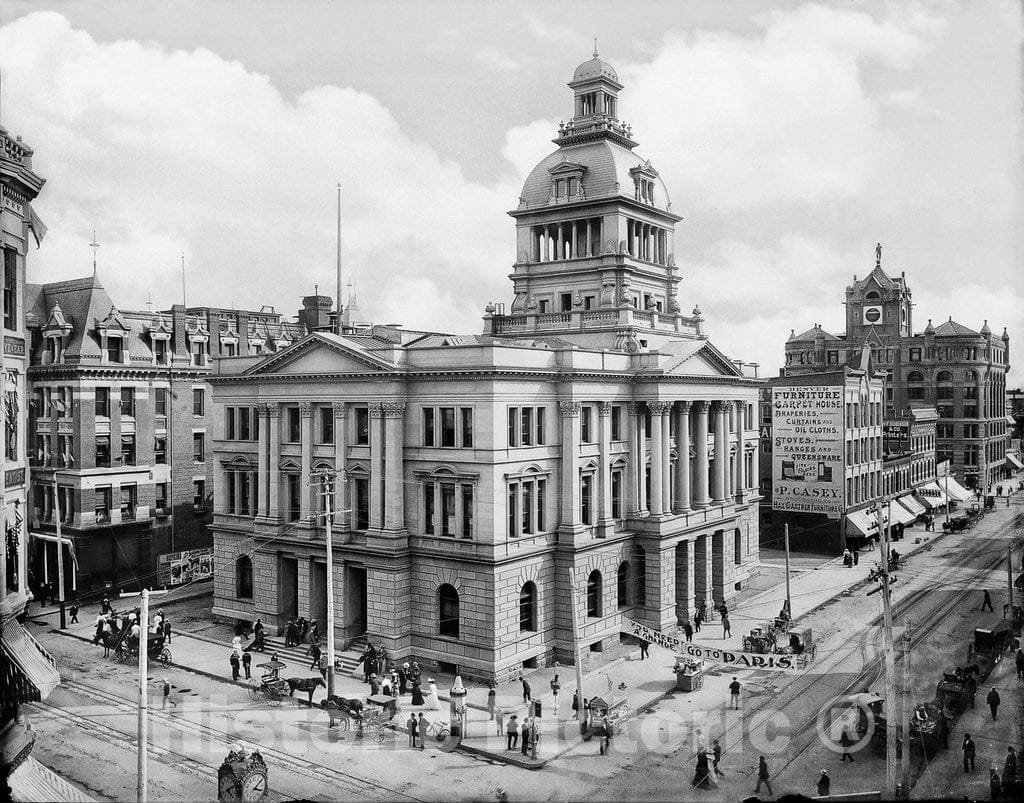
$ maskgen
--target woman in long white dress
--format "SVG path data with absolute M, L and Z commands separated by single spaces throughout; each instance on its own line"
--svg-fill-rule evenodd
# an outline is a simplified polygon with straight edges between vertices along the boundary
M 428 681 L 428 694 L 425 701 L 426 708 L 433 710 L 440 710 L 440 708 L 436 682 L 434 678 L 430 678 Z

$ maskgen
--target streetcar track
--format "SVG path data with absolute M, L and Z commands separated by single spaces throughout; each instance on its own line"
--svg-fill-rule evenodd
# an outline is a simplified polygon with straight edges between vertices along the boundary
M 403 799 L 420 803 L 421 799 L 396 789 L 335 768 L 297 757 L 278 748 L 262 746 L 258 748 L 263 755 L 297 773 L 306 774 L 313 769 L 320 781 L 336 783 L 358 796 L 386 800 Z M 212 744 L 219 744 L 226 750 L 234 749 L 238 740 L 237 736 L 202 722 L 198 723 L 184 717 L 167 715 L 158 709 L 150 709 L 150 717 L 164 725 L 188 735 L 208 740 Z M 127 714 L 134 714 L 138 708 L 124 698 L 113 693 L 76 680 L 63 680 L 62 685 L 75 690 L 102 703 L 106 703 Z M 152 744 L 149 749 L 177 756 L 206 769 L 205 765 L 200 764 L 186 754 Z M 56 719 L 66 711 L 46 703 L 39 703 L 40 710 L 56 712 Z M 116 733 L 129 741 L 134 749 L 135 740 L 115 729 Z M 69 714 L 79 720 L 91 723 L 95 721 Z M 96 722 L 97 726 L 105 729 L 110 727 Z

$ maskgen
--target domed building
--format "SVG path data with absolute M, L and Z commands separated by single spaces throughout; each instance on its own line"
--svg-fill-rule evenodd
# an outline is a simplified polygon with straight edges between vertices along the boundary
M 324 622 L 331 593 L 338 641 L 351 651 L 368 639 L 394 657 L 482 678 L 507 679 L 528 668 L 616 651 L 631 620 L 667 633 L 692 617 L 700 605 L 717 606 L 734 598 L 757 563 L 757 432 L 754 411 L 761 382 L 708 342 L 699 309 L 683 316 L 674 250 L 675 215 L 667 188 L 650 160 L 637 154 L 630 127 L 617 116 L 621 86 L 614 69 L 595 55 L 572 76 L 573 116 L 557 130 L 556 149 L 532 170 L 512 213 L 518 233 L 511 305 L 487 303 L 482 334 L 454 335 L 377 325 L 352 333 L 314 332 L 269 357 L 221 359 L 210 384 L 225 421 L 251 414 L 259 423 L 245 442 L 230 433 L 214 441 L 218 470 L 215 497 L 215 613 L 230 618 L 255 618 L 279 629 L 299 615 Z M 327 575 L 323 476 L 339 478 L 329 486 L 334 538 L 332 573 Z

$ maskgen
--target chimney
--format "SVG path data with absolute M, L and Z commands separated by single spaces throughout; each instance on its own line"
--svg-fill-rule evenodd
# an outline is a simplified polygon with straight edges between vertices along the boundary
M 303 307 L 298 314 L 298 320 L 306 332 L 329 330 L 332 313 L 333 298 L 325 295 L 305 296 L 302 300 Z

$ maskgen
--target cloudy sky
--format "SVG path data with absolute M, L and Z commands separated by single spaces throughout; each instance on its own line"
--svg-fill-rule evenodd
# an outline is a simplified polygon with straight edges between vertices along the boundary
M 1022 285 L 1021 12 L 1014 0 L 975 2 L 566 2 L 79 2 L 0 0 L 1 124 L 36 148 L 35 166 L 49 180 L 36 206 L 50 232 L 30 263 L 30 280 L 51 281 L 90 273 L 92 229 L 98 231 L 100 277 L 122 307 L 165 306 L 181 299 L 180 253 L 187 255 L 188 303 L 294 310 L 316 284 L 334 294 L 336 183 L 344 185 L 344 262 L 364 312 L 376 322 L 475 333 L 488 300 L 511 301 L 509 274 L 515 254 L 512 209 L 529 168 L 552 150 L 556 124 L 572 115 L 568 79 L 593 50 L 593 36 L 625 85 L 619 111 L 668 185 L 675 211 L 684 216 L 675 240 L 683 309 L 701 305 L 712 340 L 730 355 L 776 370 L 789 332 L 818 322 L 834 332 L 844 329 L 844 287 L 873 267 L 875 242 L 884 244 L 883 266 L 891 273 L 905 271 L 916 301 L 915 328 L 951 317 L 973 328 L 1010 329 L 1012 358 L 1024 345 L 1024 289 Z

